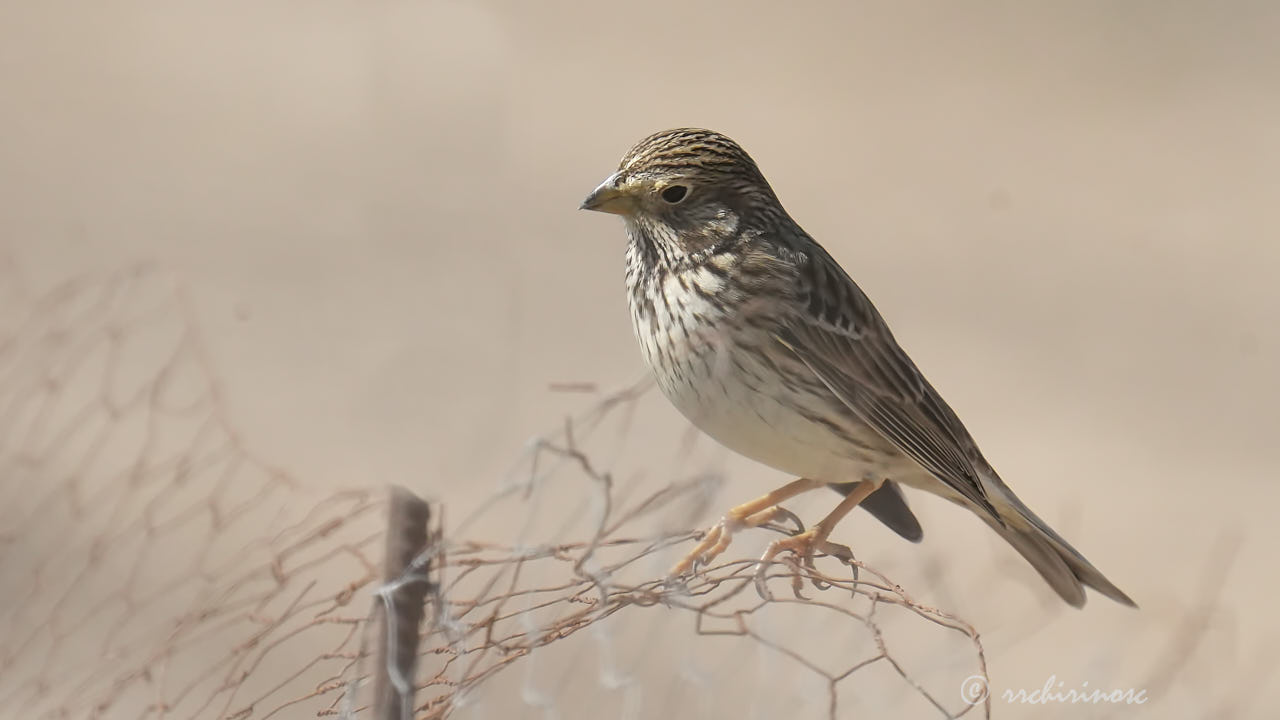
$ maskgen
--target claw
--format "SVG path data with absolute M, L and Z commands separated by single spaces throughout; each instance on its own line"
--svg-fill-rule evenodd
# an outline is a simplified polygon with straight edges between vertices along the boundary
M 801 563 L 809 564 L 817 536 L 813 528 L 804 532 L 772 542 L 759 559 L 755 575 L 756 589 L 766 601 L 772 599 L 765 582 L 767 570 L 777 555 L 784 551 L 791 551 Z M 799 597 L 804 597 L 799 594 L 802 583 L 802 571 L 797 564 L 793 569 L 792 583 L 793 591 Z
M 742 529 L 756 527 L 765 527 L 785 533 L 793 537 L 804 533 L 805 529 L 802 521 L 793 513 L 780 506 L 775 505 L 745 516 L 732 510 L 724 516 L 719 523 L 709 529 L 697 545 L 679 562 L 669 571 L 669 576 L 676 577 L 697 572 L 707 566 L 728 548 L 735 533 Z M 777 518 L 794 523 L 798 529 L 793 533 L 788 529 L 774 522 Z
M 767 588 L 767 573 L 769 565 L 762 562 L 757 564 L 756 570 L 753 575 L 753 582 L 757 593 L 761 599 L 771 603 L 774 599 L 771 591 Z
M 814 561 L 814 553 L 819 550 L 850 565 L 855 563 L 852 552 L 848 547 L 828 542 L 828 537 L 836 524 L 879 487 L 881 483 L 863 480 L 828 515 L 808 530 L 802 530 L 789 537 L 777 540 L 770 544 L 758 562 L 754 578 L 757 591 L 766 601 L 772 598 L 766 584 L 768 567 L 777 555 L 785 550 L 791 552 L 796 558 L 787 562 L 793 568 L 792 583 L 793 591 L 797 597 L 803 598 L 800 592 L 803 586 L 803 578 L 807 574 L 817 589 L 826 590 L 831 584 L 821 580 Z M 766 521 L 786 512 L 775 506 L 768 509 L 770 513 Z
M 804 532 L 806 528 L 800 518 L 792 512 L 780 506 L 776 506 L 774 516 L 767 522 L 760 526 L 788 535 L 798 535 Z M 782 520 L 792 522 L 795 526 L 795 530 L 791 530 L 774 521 L 780 516 Z
M 727 512 L 720 522 L 705 535 L 694 549 L 671 569 L 669 576 L 682 576 L 699 566 L 708 564 L 728 547 L 735 532 L 745 527 L 757 527 L 768 523 L 780 516 L 794 521 L 803 533 L 803 526 L 797 517 L 780 507 L 779 503 L 802 493 L 824 486 L 823 482 L 803 478 L 799 478 L 775 490 L 747 503 L 739 505 Z
M 691 572 L 695 572 L 698 566 L 706 563 L 722 550 L 721 546 L 723 538 L 725 547 L 728 539 L 724 539 L 728 518 L 708 530 L 697 545 L 680 561 L 668 572 L 668 577 L 681 577 Z
M 844 564 L 854 567 L 855 582 L 856 578 L 857 568 L 853 565 L 854 557 L 850 548 L 840 544 L 825 541 L 817 545 L 823 553 L 840 561 Z M 812 553 L 805 561 L 806 567 L 813 571 L 811 581 L 815 588 L 821 591 L 831 588 L 831 584 L 819 578 Z
M 679 577 L 691 573 L 695 573 L 701 568 L 706 566 L 726 549 L 730 544 L 733 534 L 744 525 L 744 520 L 735 517 L 731 514 L 727 514 L 720 522 L 708 530 L 700 542 L 679 562 L 668 573 L 668 577 Z
M 827 590 L 832 585 L 820 579 L 820 574 L 816 567 L 815 558 L 817 551 L 832 557 L 854 568 L 855 582 L 857 577 L 857 569 L 852 551 L 846 546 L 827 541 L 816 527 L 795 535 L 772 542 L 758 561 L 754 577 L 754 581 L 757 592 L 764 600 L 773 600 L 772 595 L 767 586 L 767 571 L 778 555 L 787 550 L 795 557 L 785 560 L 792 569 L 792 589 L 797 598 L 805 599 L 801 593 L 805 574 L 818 591 Z

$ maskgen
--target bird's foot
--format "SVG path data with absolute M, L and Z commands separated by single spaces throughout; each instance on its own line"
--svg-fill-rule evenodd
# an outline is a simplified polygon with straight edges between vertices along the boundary
M 819 552 L 838 559 L 850 565 L 854 565 L 854 557 L 849 547 L 828 541 L 829 531 L 819 525 L 812 528 L 773 542 L 768 547 L 757 564 L 754 580 L 757 591 L 764 600 L 773 600 L 772 595 L 767 586 L 767 572 L 777 556 L 783 552 L 790 551 L 795 557 L 792 578 L 792 589 L 797 598 L 805 598 L 801 593 L 803 585 L 804 573 L 799 566 L 803 565 L 809 572 L 810 577 L 816 588 L 822 590 L 828 585 L 817 578 L 817 571 L 814 561 L 815 555 Z
M 796 524 L 797 532 L 804 532 L 803 524 L 796 515 L 778 505 L 774 505 L 757 512 L 745 514 L 731 510 L 715 525 L 706 531 L 698 545 L 670 570 L 669 577 L 681 577 L 700 566 L 706 566 L 728 548 L 735 533 L 742 529 L 765 526 L 769 526 L 774 529 L 785 530 L 779 526 L 771 525 L 777 520 L 791 521 Z

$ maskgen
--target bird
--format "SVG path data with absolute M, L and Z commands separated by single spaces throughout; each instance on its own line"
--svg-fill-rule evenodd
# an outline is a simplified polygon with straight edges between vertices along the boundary
M 905 539 L 919 543 L 923 530 L 905 500 L 901 487 L 930 492 L 970 510 L 1022 555 L 1068 605 L 1083 607 L 1086 586 L 1124 605 L 1137 605 L 1017 497 L 986 460 L 970 433 L 896 340 L 877 308 L 836 260 L 788 214 L 755 161 L 738 143 L 718 131 L 681 127 L 650 135 L 628 150 L 615 170 L 586 197 L 580 208 L 622 216 L 626 230 L 625 277 L 633 327 L 645 360 L 663 394 L 695 426 L 727 448 L 797 479 L 730 510 L 670 572 L 680 577 L 711 561 L 727 548 L 735 532 L 767 524 L 787 513 L 780 504 L 810 490 L 831 486 L 845 496 L 832 511 L 812 526 L 771 543 L 757 566 L 759 572 L 780 553 L 791 552 L 811 566 L 816 552 L 848 558 L 848 549 L 828 540 L 836 525 L 859 505 Z

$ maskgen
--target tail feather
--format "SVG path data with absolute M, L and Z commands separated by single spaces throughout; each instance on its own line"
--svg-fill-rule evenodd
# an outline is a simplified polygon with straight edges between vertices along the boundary
M 996 503 L 1005 521 L 1005 526 L 1001 527 L 992 519 L 988 524 L 1021 554 L 1065 601 L 1075 607 L 1083 607 L 1085 600 L 1084 587 L 1090 587 L 1107 597 L 1128 606 L 1137 607 L 1136 603 L 1112 583 L 1080 553 L 1021 502 L 1006 488 L 1005 496 Z
M 892 530 L 904 538 L 914 543 L 920 542 L 924 534 L 918 520 L 908 506 L 897 484 L 891 480 L 886 480 L 879 488 L 861 502 L 859 506 L 866 510 Z M 832 484 L 832 489 L 847 496 L 858 483 Z

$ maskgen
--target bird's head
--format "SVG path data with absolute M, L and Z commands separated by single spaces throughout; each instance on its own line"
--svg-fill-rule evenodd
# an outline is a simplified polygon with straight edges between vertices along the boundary
M 778 216 L 785 217 L 778 200 L 752 158 L 734 140 L 713 131 L 683 128 L 660 132 L 641 141 L 624 156 L 616 172 L 604 180 L 584 201 L 580 208 L 622 215 L 634 240 L 652 243 L 668 257 L 695 254 L 736 238 L 749 228 L 760 229 Z

